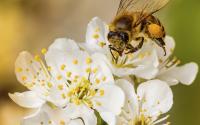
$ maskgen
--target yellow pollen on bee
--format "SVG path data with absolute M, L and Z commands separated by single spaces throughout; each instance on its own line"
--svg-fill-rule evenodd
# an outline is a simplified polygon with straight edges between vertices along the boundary
M 96 84 L 99 84 L 100 82 L 100 81 L 97 77 L 95 80 Z
M 65 121 L 63 120 L 61 120 L 60 123 L 60 125 L 65 125 Z
M 16 71 L 18 72 L 22 72 L 24 70 L 21 68 L 17 68 Z
M 107 44 L 104 42 L 98 42 L 98 45 L 101 47 L 103 47 Z
M 87 68 L 86 71 L 88 73 L 92 72 L 91 71 L 91 68 Z
M 98 34 L 94 34 L 93 37 L 94 39 L 98 39 L 99 37 L 99 35 Z
M 46 48 L 42 48 L 41 52 L 43 55 L 47 53 L 47 49 Z
M 37 61 L 40 61 L 41 59 L 39 55 L 35 55 L 34 59 Z
M 27 77 L 25 76 L 23 76 L 21 77 L 22 81 L 28 80 L 27 79 Z
M 61 80 L 62 78 L 61 74 L 60 76 L 59 74 L 57 77 L 57 80 Z
M 92 63 L 92 59 L 89 57 L 87 58 L 86 59 L 86 64 L 91 64 Z
M 161 36 L 162 34 L 162 30 L 160 26 L 156 24 L 151 24 L 148 26 L 148 30 L 152 35 L 157 36 Z
M 58 89 L 61 90 L 63 90 L 63 85 L 61 83 L 59 86 L 58 84 Z
M 76 59 L 74 59 L 73 62 L 73 64 L 77 65 L 78 64 L 78 60 Z
M 72 73 L 70 72 L 68 72 L 66 73 L 67 77 L 71 77 Z
M 105 92 L 104 90 L 102 90 L 98 91 L 100 92 L 100 96 L 103 96 Z
M 64 70 L 66 67 L 65 63 L 64 65 L 63 63 L 60 68 L 62 70 Z

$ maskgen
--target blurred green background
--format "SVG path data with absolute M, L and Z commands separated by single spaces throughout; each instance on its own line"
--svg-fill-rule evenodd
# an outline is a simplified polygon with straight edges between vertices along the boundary
M 14 70 L 14 63 L 17 56 L 20 51 L 25 50 L 31 51 L 33 53 L 37 53 L 41 48 L 46 47 L 52 43 L 55 38 L 60 37 L 67 37 L 75 39 L 77 41 L 84 41 L 86 28 L 87 24 L 93 16 L 98 16 L 109 23 L 112 20 L 118 6 L 119 0 L 45 0 L 0 0 L 0 125 L 19 125 L 21 117 L 28 114 L 28 111 L 16 105 L 8 98 L 7 93 L 9 92 L 22 91 L 26 89 L 18 83 L 15 77 Z M 194 61 L 200 65 L 200 0 L 171 0 L 171 2 L 162 10 L 157 14 L 165 27 L 168 34 L 174 37 L 176 44 L 175 55 L 181 59 L 183 63 Z M 200 125 L 200 77 L 198 76 L 195 82 L 190 86 L 186 86 L 180 85 L 173 87 L 174 95 L 174 106 L 170 113 L 170 120 L 173 125 Z

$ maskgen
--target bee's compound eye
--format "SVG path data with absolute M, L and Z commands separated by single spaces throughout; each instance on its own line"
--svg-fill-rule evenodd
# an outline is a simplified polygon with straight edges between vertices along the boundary
M 108 36 L 108 40 L 109 39 L 116 35 L 116 32 L 110 31 L 108 34 L 107 38 Z
M 128 33 L 124 32 L 120 32 L 120 36 L 122 41 L 127 42 L 129 41 L 129 37 Z

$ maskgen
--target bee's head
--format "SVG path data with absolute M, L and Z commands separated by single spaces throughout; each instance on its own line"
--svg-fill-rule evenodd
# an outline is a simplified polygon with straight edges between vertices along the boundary
M 111 31 L 109 32 L 107 37 L 111 45 L 117 49 L 124 48 L 126 47 L 124 46 L 128 43 L 129 39 L 129 34 L 127 32 L 121 31 Z

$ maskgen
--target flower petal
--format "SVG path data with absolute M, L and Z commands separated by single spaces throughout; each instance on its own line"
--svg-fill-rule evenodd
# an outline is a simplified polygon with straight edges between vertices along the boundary
M 157 45 L 156 46 L 158 55 L 160 60 L 164 61 L 170 56 L 171 56 L 175 48 L 175 42 L 173 38 L 169 36 L 166 36 L 164 40 L 164 41 L 166 45 L 165 47 L 166 51 L 166 56 L 162 48 Z
M 117 86 L 115 85 L 105 84 L 101 86 L 98 89 L 103 91 L 103 94 L 93 98 L 93 101 L 94 107 L 99 113 L 104 112 L 110 112 L 116 115 L 119 115 L 124 104 L 125 98 L 124 92 Z
M 105 49 L 104 47 L 107 43 L 107 39 L 108 29 L 106 25 L 102 20 L 97 17 L 96 17 L 92 19 L 88 25 L 87 31 L 86 34 L 86 43 L 81 44 L 88 50 L 88 51 L 93 53 L 94 52 L 101 52 L 105 53 Z
M 59 38 L 55 40 L 53 44 L 49 47 L 49 50 L 59 50 L 64 52 L 68 51 L 72 51 L 79 50 L 79 48 L 75 41 L 70 39 L 63 38 Z
M 116 81 L 116 84 L 124 91 L 126 99 L 125 104 L 123 109 L 128 112 L 130 112 L 131 117 L 133 118 L 137 116 L 139 112 L 139 106 L 137 96 L 135 92 L 134 87 L 129 81 L 122 79 L 120 79 Z
M 172 91 L 168 85 L 164 82 L 159 80 L 153 80 L 145 82 L 141 84 L 140 84 L 137 90 L 137 94 L 139 98 L 139 101 L 142 105 L 142 111 L 145 111 L 146 115 L 151 117 L 152 116 L 157 116 L 161 114 L 159 113 L 164 113 L 168 112 L 171 108 L 173 103 L 173 96 Z
M 109 125 L 116 125 L 116 117 L 113 113 L 107 112 L 101 112 L 100 115 L 105 122 Z
M 39 96 L 37 95 L 38 94 L 32 91 L 27 91 L 22 93 L 18 93 L 10 94 L 9 92 L 9 96 L 14 102 L 23 107 L 30 108 L 38 108 L 42 106 L 45 102 L 43 99 L 39 98 Z
M 51 125 L 55 125 L 53 121 L 52 121 L 47 113 L 41 109 L 39 109 L 36 113 L 30 116 L 26 117 L 22 120 L 21 125 L 42 125 L 40 124 L 45 125 L 49 125 L 50 122 Z
M 25 86 L 31 90 L 38 92 L 36 93 L 41 95 L 47 92 L 47 85 L 49 78 L 49 74 L 44 66 L 40 57 L 36 57 L 36 59 L 34 59 L 32 55 L 29 53 L 25 51 L 23 52 L 21 52 L 16 60 L 15 65 L 16 74 L 18 81 L 19 81 Z
M 191 85 L 192 83 L 195 79 L 197 75 L 198 71 L 198 65 L 195 63 L 189 63 L 179 67 L 175 67 L 163 72 L 157 76 L 157 78 L 165 81 L 170 85 L 175 85 L 179 83 L 180 82 L 185 85 Z

